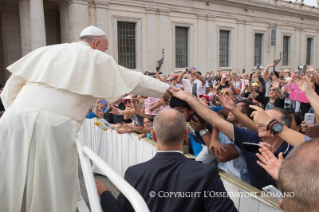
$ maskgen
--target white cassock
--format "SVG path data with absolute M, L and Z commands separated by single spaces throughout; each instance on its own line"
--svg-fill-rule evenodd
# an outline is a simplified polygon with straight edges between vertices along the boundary
M 6 111 L 0 120 L 0 212 L 16 212 L 20 211 L 37 212 L 74 212 L 76 208 L 78 168 L 78 161 L 75 140 L 77 134 L 88 110 L 98 98 L 103 98 L 110 102 L 114 102 L 125 94 L 130 93 L 161 98 L 167 89 L 165 84 L 155 79 L 117 65 L 113 58 L 103 52 L 93 49 L 85 42 L 76 42 L 76 43 L 56 45 L 40 48 L 27 55 L 7 68 L 12 74 L 5 86 L 1 96 Z

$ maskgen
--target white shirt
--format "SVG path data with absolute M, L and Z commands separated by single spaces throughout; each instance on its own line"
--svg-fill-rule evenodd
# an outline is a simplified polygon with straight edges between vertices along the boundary
M 197 83 L 197 93 L 198 97 L 200 95 L 205 95 L 205 91 L 208 86 L 207 83 L 207 81 L 204 86 L 202 86 L 202 82 L 200 80 L 196 79 L 193 83 Z M 188 88 L 190 91 L 191 93 L 192 91 L 192 89 L 193 85 L 191 84 L 189 79 L 182 79 L 183 84 L 185 84 L 186 83 Z

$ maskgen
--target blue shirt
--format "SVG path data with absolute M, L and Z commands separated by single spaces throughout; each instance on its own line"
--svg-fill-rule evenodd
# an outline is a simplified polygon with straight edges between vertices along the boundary
M 92 112 L 87 115 L 86 117 L 87 119 L 91 119 L 97 117 L 94 112 L 93 110 Z M 104 114 L 106 112 L 107 108 L 107 106 L 105 106 L 103 110 Z
M 261 188 L 268 185 L 272 185 L 276 187 L 277 187 L 277 185 L 274 179 L 260 166 L 255 162 L 258 160 L 258 157 L 253 153 L 242 151 L 245 158 L 250 179 L 251 185 L 259 189 L 263 189 Z M 252 132 L 247 129 L 243 128 L 240 128 L 233 125 L 234 141 L 235 144 L 242 150 L 243 150 L 242 142 L 258 143 L 262 141 L 263 140 L 259 137 L 257 132 Z M 281 145 L 274 153 L 275 155 L 277 154 L 278 155 L 281 151 L 283 154 L 284 159 L 293 148 L 291 145 L 284 141 L 283 141 Z

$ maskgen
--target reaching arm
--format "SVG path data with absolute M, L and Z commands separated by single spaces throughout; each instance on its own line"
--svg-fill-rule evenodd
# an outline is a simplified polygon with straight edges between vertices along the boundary
M 296 146 L 304 142 L 305 136 L 302 134 L 287 127 L 283 127 L 282 131 L 277 134 L 279 136 L 285 141 L 291 145 L 294 146 Z M 253 118 L 254 116 L 254 121 L 258 124 L 260 124 L 264 126 L 267 126 L 270 121 L 272 120 L 265 111 L 257 106 L 250 105 L 250 107 L 256 110 L 252 114 Z
M 6 84 L 2 92 L 1 93 L 1 97 L 3 105 L 6 110 L 12 105 L 15 99 L 22 88 L 26 83 L 27 81 L 24 79 L 20 77 L 15 75 L 11 75 Z
M 183 78 L 183 77 L 186 72 L 186 67 L 178 77 L 177 82 L 178 83 L 183 84 L 181 83 Z
M 201 75 L 199 74 L 194 70 L 193 71 L 192 69 L 193 73 L 198 77 L 196 78 L 202 82 L 202 86 L 205 86 L 206 82 L 205 78 Z
M 191 96 L 191 94 L 187 88 L 186 87 L 185 91 L 181 91 L 175 92 L 173 94 L 174 96 L 187 102 L 194 111 L 207 122 L 209 123 L 218 129 L 229 138 L 233 141 L 233 128 L 232 124 L 223 119 L 216 113 L 208 108 L 204 106 Z
M 272 64 L 267 65 L 263 73 L 262 74 L 263 80 L 264 78 L 265 84 L 268 80 L 269 78 L 268 74 L 269 75 L 268 69 L 276 64 L 274 63 L 270 63 Z
M 151 112 L 160 107 L 160 105 L 161 107 L 163 103 L 160 101 L 158 101 L 158 102 L 153 105 L 154 106 L 149 107 L 149 111 Z

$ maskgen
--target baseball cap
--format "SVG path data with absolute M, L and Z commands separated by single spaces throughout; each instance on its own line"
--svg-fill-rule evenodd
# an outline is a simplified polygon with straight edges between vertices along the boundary
M 124 102 L 128 100 L 131 101 L 131 96 L 129 95 L 125 97 L 122 101 L 124 103 L 126 103 Z
M 210 99 L 208 95 L 199 95 L 199 98 L 204 97 L 208 100 L 206 101 L 210 101 Z

